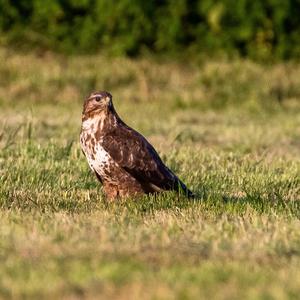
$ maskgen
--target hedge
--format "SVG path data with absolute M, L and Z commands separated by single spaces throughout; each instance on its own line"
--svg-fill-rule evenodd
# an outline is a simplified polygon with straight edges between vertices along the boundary
M 261 59 L 277 58 L 281 59 L 300 58 L 300 0 L 294 0 L 183 0 L 44 0 L 0 0 L 0 44 L 10 44 L 23 48 L 35 48 L 56 50 L 68 53 L 91 53 L 99 51 L 106 51 L 116 54 L 137 55 L 146 51 L 167 54 L 177 53 L 208 54 L 212 55 L 222 53 L 231 55 L 236 54 Z

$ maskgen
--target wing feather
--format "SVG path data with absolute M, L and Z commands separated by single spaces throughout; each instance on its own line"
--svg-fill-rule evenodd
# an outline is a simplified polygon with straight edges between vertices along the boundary
M 104 136 L 102 143 L 103 147 L 115 161 L 120 166 L 141 183 L 143 183 L 152 189 L 150 191 L 156 191 L 161 189 L 166 190 L 176 190 L 183 189 L 190 197 L 192 194 L 170 169 L 166 167 L 152 145 L 140 134 L 131 128 L 123 126 L 119 126 L 112 132 Z

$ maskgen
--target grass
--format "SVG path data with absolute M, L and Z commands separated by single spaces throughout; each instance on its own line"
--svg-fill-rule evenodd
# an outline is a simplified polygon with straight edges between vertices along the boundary
M 199 66 L 142 59 L 136 61 L 95 56 L 66 58 L 50 54 L 42 57 L 14 53 L 7 49 L 1 49 L 0 56 L 0 111 L 0 298 L 51 299 L 55 298 L 172 299 L 298 299 L 300 292 L 300 104 L 300 66 L 286 63 L 269 66 L 261 66 L 245 60 L 206 62 Z M 158 150 L 166 162 L 198 196 L 195 201 L 189 201 L 171 193 L 114 203 L 106 203 L 100 186 L 89 170 L 78 143 L 82 99 L 91 89 L 108 89 L 114 95 L 116 108 L 125 121 L 143 133 Z

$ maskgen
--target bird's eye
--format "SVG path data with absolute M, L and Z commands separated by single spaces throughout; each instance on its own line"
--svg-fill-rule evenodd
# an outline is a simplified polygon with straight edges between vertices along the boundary
M 95 99 L 98 103 L 101 99 L 101 97 L 100 96 L 96 96 Z

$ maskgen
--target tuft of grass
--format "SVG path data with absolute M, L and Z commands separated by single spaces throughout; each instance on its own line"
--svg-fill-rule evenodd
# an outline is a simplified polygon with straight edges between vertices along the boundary
M 80 56 L 63 59 L 59 56 L 36 57 L 32 55 L 10 54 L 8 49 L 0 49 L 0 72 L 7 75 L 0 81 L 0 298 L 52 298 L 171 299 L 266 299 L 297 299 L 300 292 L 300 160 L 299 145 L 300 131 L 299 66 L 286 64 L 264 67 L 248 61 L 218 62 L 207 62 L 198 67 L 171 63 L 159 63 L 149 60 L 110 59 L 100 56 Z M 111 203 L 106 202 L 101 187 L 89 169 L 78 144 L 82 98 L 90 89 L 109 89 L 115 97 L 115 106 L 120 115 L 127 123 L 143 133 L 156 148 L 164 160 L 197 195 L 196 200 L 189 200 L 170 193 Z

